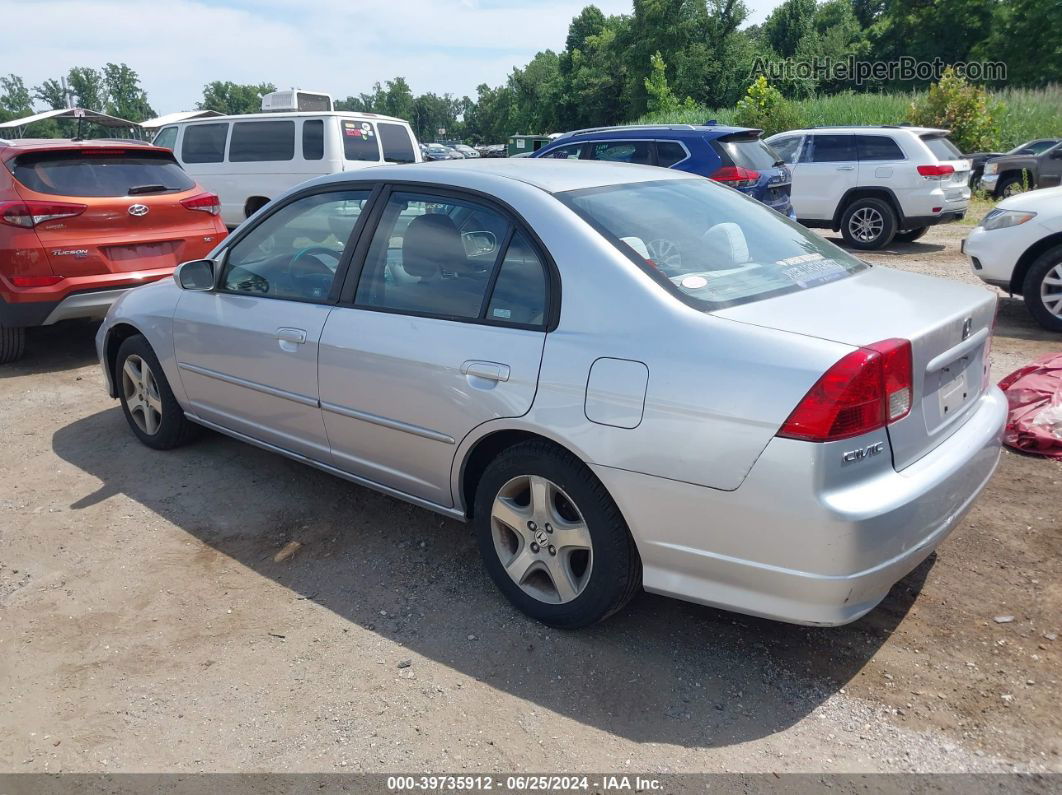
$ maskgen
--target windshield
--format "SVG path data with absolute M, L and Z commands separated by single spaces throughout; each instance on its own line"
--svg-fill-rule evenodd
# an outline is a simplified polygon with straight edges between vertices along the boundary
M 768 170 L 782 159 L 764 140 L 744 138 L 745 139 L 722 139 L 719 143 L 736 166 L 754 170 Z
M 21 155 L 13 162 L 12 174 L 21 184 L 35 192 L 53 195 L 84 197 L 112 197 L 191 190 L 195 183 L 180 167 L 168 151 L 108 149 L 90 149 L 34 152 Z
M 1007 152 L 1008 156 L 1024 152 L 1030 152 L 1037 155 L 1051 148 L 1058 143 L 1058 139 L 1054 140 L 1040 140 L 1024 143 Z
M 844 278 L 869 266 L 804 228 L 738 192 L 701 178 L 633 183 L 559 193 L 559 198 L 674 294 L 700 309 L 715 309 L 804 289 Z

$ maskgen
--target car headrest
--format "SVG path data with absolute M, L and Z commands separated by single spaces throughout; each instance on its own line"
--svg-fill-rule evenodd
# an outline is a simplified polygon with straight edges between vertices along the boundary
M 458 230 L 451 218 L 444 214 L 426 214 L 415 218 L 409 223 L 403 239 L 402 252 L 402 266 L 410 276 L 421 278 L 430 278 L 436 276 L 441 269 L 463 274 L 468 268 L 467 256 Z
M 723 222 L 714 225 L 707 230 L 702 237 L 705 246 L 708 259 L 715 265 L 727 267 L 740 265 L 750 261 L 750 254 L 745 236 L 740 226 L 733 222 Z

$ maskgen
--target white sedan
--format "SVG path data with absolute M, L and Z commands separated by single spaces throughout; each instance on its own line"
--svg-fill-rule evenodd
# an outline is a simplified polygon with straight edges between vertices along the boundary
M 1022 296 L 1031 314 L 1041 325 L 1050 330 L 1062 331 L 1062 186 L 1022 193 L 1003 200 L 980 223 L 963 242 L 963 252 L 970 258 L 974 272 L 985 282 Z

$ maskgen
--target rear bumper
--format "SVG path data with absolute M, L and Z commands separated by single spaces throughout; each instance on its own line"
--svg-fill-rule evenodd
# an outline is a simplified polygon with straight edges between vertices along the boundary
M 829 490 L 822 488 L 823 469 L 830 465 L 819 456 L 836 456 L 840 450 L 777 437 L 769 444 L 740 488 L 726 492 L 601 466 L 592 467 L 622 509 L 634 535 L 643 563 L 643 580 L 646 590 L 754 615 L 800 624 L 839 625 L 858 619 L 881 601 L 893 585 L 928 556 L 965 515 L 997 466 L 1007 408 L 1003 394 L 992 386 L 961 428 L 926 456 L 898 473 L 886 459 L 874 473 Z
M 31 327 L 49 325 L 64 320 L 82 318 L 102 318 L 115 300 L 129 289 L 172 275 L 173 268 L 159 270 L 95 275 L 88 277 L 72 277 L 47 287 L 24 289 L 12 288 L 0 277 L 0 327 Z

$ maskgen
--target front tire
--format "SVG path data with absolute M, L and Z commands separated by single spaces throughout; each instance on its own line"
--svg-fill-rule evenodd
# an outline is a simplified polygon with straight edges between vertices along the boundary
M 928 226 L 918 228 L 897 232 L 894 237 L 895 242 L 896 241 L 908 243 L 916 241 L 926 234 L 929 228 Z
M 621 609 L 641 587 L 641 566 L 637 551 L 621 513 L 602 484 L 585 465 L 569 453 L 545 441 L 529 441 L 508 448 L 488 465 L 477 487 L 474 509 L 474 524 L 483 561 L 495 584 L 518 609 L 536 620 L 558 628 L 573 629 L 599 622 Z
M 884 248 L 892 241 L 897 229 L 897 216 L 891 205 L 882 199 L 868 197 L 853 201 L 846 209 L 841 220 L 841 230 L 847 244 L 853 248 L 863 250 L 872 250 Z
M 167 450 L 183 445 L 195 437 L 198 427 L 186 418 L 182 409 L 174 396 L 159 362 L 151 347 L 142 335 L 133 335 L 122 342 L 117 353 L 115 379 L 123 411 L 132 431 L 143 444 L 156 450 Z
M 0 327 L 0 364 L 7 364 L 18 360 L 24 355 L 26 330 L 22 327 L 14 328 Z
M 1035 320 L 1047 330 L 1062 332 L 1062 244 L 1047 250 L 1036 259 L 1027 271 L 1023 284 L 1023 295 L 1025 303 Z

